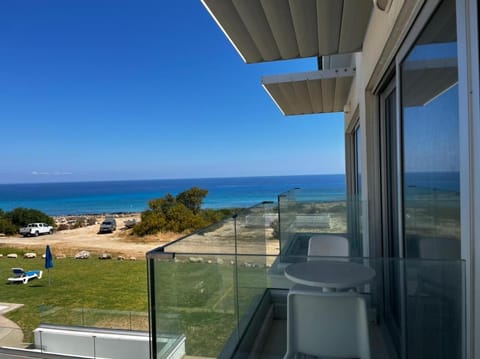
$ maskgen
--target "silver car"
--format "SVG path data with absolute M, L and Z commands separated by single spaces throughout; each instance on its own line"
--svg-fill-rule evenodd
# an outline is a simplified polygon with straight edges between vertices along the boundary
M 101 224 L 100 226 L 99 233 L 111 233 L 116 230 L 116 220 L 113 218 L 106 218 Z

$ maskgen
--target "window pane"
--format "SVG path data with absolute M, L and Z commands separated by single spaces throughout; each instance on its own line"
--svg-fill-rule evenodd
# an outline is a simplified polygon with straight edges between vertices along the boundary
M 402 64 L 403 146 L 404 223 L 407 257 L 449 258 L 460 258 L 460 234 L 459 159 L 457 50 L 455 20 L 455 1 L 444 1 Z

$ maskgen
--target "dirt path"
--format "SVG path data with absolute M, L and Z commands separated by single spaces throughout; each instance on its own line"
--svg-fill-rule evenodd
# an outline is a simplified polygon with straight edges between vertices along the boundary
M 97 215 L 97 223 L 94 225 L 73 229 L 58 231 L 50 235 L 24 238 L 20 236 L 0 237 L 0 247 L 10 247 L 35 252 L 39 255 L 44 251 L 46 244 L 49 244 L 55 257 L 63 254 L 68 257 L 72 257 L 81 250 L 88 250 L 94 257 L 106 252 L 114 256 L 135 257 L 139 259 L 144 259 L 147 252 L 183 236 L 176 233 L 160 233 L 156 235 L 139 238 L 131 235 L 131 230 L 122 229 L 124 221 L 133 219 L 140 220 L 140 214 L 116 216 L 117 229 L 114 233 L 98 234 L 99 225 L 105 217 Z M 181 246 L 177 246 L 177 250 L 189 253 L 201 253 L 206 250 L 215 253 L 232 253 L 233 242 L 216 239 L 232 237 L 231 229 L 227 226 L 218 228 L 215 232 L 202 236 L 192 236 L 189 240 L 183 241 Z M 267 254 L 278 254 L 278 241 L 269 241 L 267 243 Z M 243 253 L 264 253 L 265 245 L 259 247 L 249 244 Z
M 0 237 L 0 247 L 11 247 L 31 250 L 40 254 L 45 248 L 46 244 L 50 245 L 54 255 L 64 254 L 67 256 L 72 256 L 80 250 L 85 250 L 89 251 L 94 255 L 98 255 L 104 252 L 107 252 L 115 256 L 121 255 L 126 257 L 133 256 L 139 259 L 144 258 L 146 252 L 171 241 L 179 237 L 179 234 L 169 233 L 164 233 L 139 239 L 130 235 L 130 230 L 122 229 L 124 220 L 135 219 L 139 220 L 139 215 L 131 215 L 117 218 L 117 230 L 112 233 L 98 234 L 99 225 L 104 217 L 99 217 L 95 225 L 73 229 L 58 231 L 50 235 L 45 235 L 37 237 L 29 237 L 25 238 L 20 236 Z

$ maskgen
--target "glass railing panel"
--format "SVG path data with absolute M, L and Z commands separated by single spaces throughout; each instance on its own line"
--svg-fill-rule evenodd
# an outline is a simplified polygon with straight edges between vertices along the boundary
M 149 262 L 149 266 L 151 286 L 151 297 L 153 307 L 151 313 L 151 322 L 155 343 L 156 357 L 160 358 L 165 357 L 164 344 L 166 337 L 184 337 L 185 354 L 190 356 L 211 357 L 217 357 L 223 349 L 227 341 L 237 328 L 237 320 L 235 274 L 236 262 L 235 256 L 200 253 L 191 253 L 186 254 L 178 253 L 169 255 L 164 253 L 156 257 L 151 252 Z
M 242 254 L 259 254 L 263 255 L 267 253 L 267 249 L 268 243 L 272 243 L 271 239 L 273 238 L 273 227 L 278 217 L 276 208 L 272 202 L 265 202 L 241 211 L 234 217 L 234 219 L 236 244 L 235 253 Z
M 266 261 L 266 255 L 237 255 L 236 280 L 236 302 L 239 327 L 239 333 L 243 333 L 251 318 L 255 312 L 257 306 L 266 290 L 269 286 L 268 283 Z
M 165 245 L 158 250 L 163 252 L 176 253 L 192 253 L 192 257 L 194 254 L 211 253 L 215 253 L 222 254 L 226 253 L 234 255 L 236 246 L 235 241 L 235 222 L 234 218 L 227 218 L 226 220 L 220 221 Z
M 280 249 L 282 257 L 294 255 L 307 255 L 309 239 L 313 236 L 320 235 L 335 235 L 342 236 L 348 239 L 350 244 L 350 250 L 349 255 L 358 256 L 365 256 L 368 252 L 368 246 L 364 234 L 366 215 L 366 202 L 354 197 L 346 199 L 342 197 L 325 200 L 321 193 L 310 190 L 306 191 L 298 189 L 279 196 Z
M 386 358 L 411 358 L 424 357 L 447 358 L 464 358 L 465 308 L 465 263 L 460 260 L 434 260 L 354 257 L 290 256 L 288 262 L 278 263 L 275 256 L 244 253 L 235 255 L 197 254 L 163 253 L 156 259 L 151 253 L 150 270 L 154 272 L 154 332 L 157 337 L 157 350 L 167 337 L 184 338 L 186 355 L 209 357 L 238 357 L 248 355 L 268 356 L 282 358 L 285 353 L 287 318 L 287 296 L 291 287 L 298 283 L 285 275 L 286 268 L 304 263 L 325 262 L 334 262 L 341 266 L 349 263 L 360 266 L 373 275 L 363 282 L 356 282 L 335 291 L 357 295 L 365 299 L 372 356 Z M 356 277 L 358 269 L 346 273 L 347 280 Z M 275 260 L 275 265 L 271 267 L 265 264 Z M 164 357 L 158 350 L 157 357 Z M 311 290 L 323 290 L 317 286 Z
M 153 306 L 151 310 L 151 323 L 156 341 L 154 351 L 161 358 L 162 339 L 167 335 L 184 336 L 186 355 L 209 357 L 216 357 L 228 347 L 233 349 L 243 328 L 238 321 L 249 311 L 255 298 L 265 291 L 267 278 L 267 266 L 266 257 L 267 247 L 276 254 L 278 253 L 278 240 L 274 239 L 274 227 L 278 217 L 278 209 L 269 201 L 253 207 L 243 210 L 230 218 L 215 224 L 148 253 L 150 289 L 150 299 Z M 204 333 L 215 334 L 210 336 Z
M 267 267 L 266 256 L 267 252 L 272 252 L 272 254 L 278 254 L 278 241 L 272 238 L 272 225 L 277 217 L 273 203 L 269 202 L 265 202 L 241 212 L 235 217 L 236 233 L 236 267 L 235 269 L 237 314 L 239 318 L 244 318 L 252 311 L 252 307 L 265 291 L 267 287 Z M 240 334 L 244 329 L 244 325 L 248 320 L 238 320 Z
M 177 240 L 160 247 L 158 250 L 162 252 L 177 253 L 216 253 L 223 254 L 227 253 L 232 254 L 237 253 L 258 253 L 263 254 L 266 252 L 267 240 L 273 239 L 277 240 L 278 233 L 278 207 L 272 202 L 265 202 L 247 209 L 243 209 L 231 217 L 213 224 L 207 227 L 185 236 Z
M 44 324 L 59 325 L 67 325 L 81 327 L 87 327 L 111 329 L 133 330 L 148 331 L 148 312 L 134 311 L 110 310 L 91 308 L 73 308 L 54 306 L 43 306 L 40 310 L 40 322 Z
M 445 354 L 463 359 L 465 317 L 464 262 L 459 260 L 440 260 L 356 257 L 351 254 L 364 252 L 364 224 L 366 203 L 352 199 L 333 202 L 298 201 L 298 190 L 280 196 L 278 207 L 280 233 L 280 246 L 288 245 L 289 250 L 278 257 L 278 246 L 270 222 L 275 219 L 275 208 L 270 204 L 263 204 L 240 212 L 232 218 L 148 253 L 151 306 L 151 326 L 155 341 L 156 358 L 165 357 L 166 338 L 174 338 L 183 343 L 186 355 L 208 357 L 232 357 L 247 355 L 269 355 L 283 357 L 285 350 L 287 296 L 291 287 L 297 283 L 284 274 L 289 266 L 318 261 L 340 263 L 343 269 L 349 264 L 358 265 L 373 276 L 362 282 L 354 282 L 334 289 L 340 292 L 357 294 L 365 299 L 368 316 L 368 330 L 372 338 L 372 349 L 379 358 L 395 358 L 390 353 L 397 353 L 398 358 L 415 358 L 417 353 L 422 352 L 428 357 L 446 358 Z M 348 240 L 350 255 L 336 256 L 307 256 L 309 238 L 323 235 L 336 236 Z M 444 341 L 439 347 L 423 337 L 434 331 L 435 341 Z M 315 216 L 328 218 L 328 226 L 320 228 Z M 269 340 L 271 332 L 280 337 L 274 343 L 284 343 L 276 348 Z M 358 267 L 347 273 L 347 279 L 356 277 L 359 271 Z M 277 244 L 277 252 L 271 250 L 270 242 Z
M 297 190 L 292 190 L 282 194 L 278 196 L 278 215 L 279 217 L 278 222 L 279 228 L 279 232 L 278 236 L 280 241 L 280 252 L 282 253 L 286 252 L 289 244 L 293 241 L 295 233 L 295 222 L 296 214 L 295 209 L 296 197 L 295 197 Z

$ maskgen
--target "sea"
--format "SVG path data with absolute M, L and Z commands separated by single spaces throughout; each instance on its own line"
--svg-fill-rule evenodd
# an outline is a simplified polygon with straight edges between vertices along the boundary
M 141 212 L 148 208 L 148 202 L 153 199 L 160 198 L 169 193 L 175 195 L 195 186 L 209 191 L 203 203 L 203 208 L 245 208 L 253 206 L 264 201 L 277 201 L 278 195 L 295 188 L 299 188 L 303 191 L 311 193 L 316 200 L 331 201 L 344 200 L 346 196 L 346 177 L 343 173 L 331 175 L 279 176 L 224 178 L 140 180 L 81 182 L 44 183 L 26 184 L 0 184 L 0 209 L 7 211 L 20 207 L 38 209 L 51 216 L 114 213 Z

